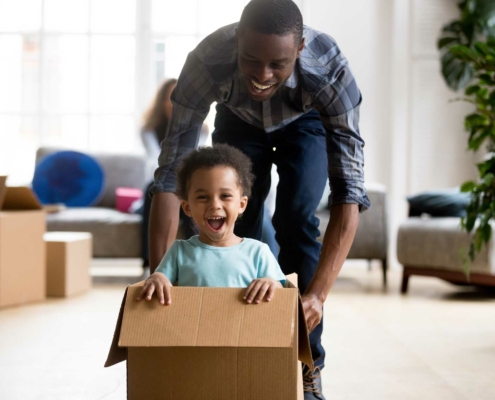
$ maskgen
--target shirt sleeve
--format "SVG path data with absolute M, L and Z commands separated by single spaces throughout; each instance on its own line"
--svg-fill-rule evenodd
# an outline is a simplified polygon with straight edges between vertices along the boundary
M 159 166 L 155 173 L 155 182 L 150 193 L 163 192 L 174 192 L 176 187 L 176 170 L 182 158 L 198 146 L 202 125 L 210 109 L 210 105 L 217 100 L 212 79 L 204 66 L 193 51 L 189 55 L 183 68 L 171 97 L 173 108 L 171 117 L 165 137 L 161 144 L 161 152 L 158 159 Z
M 173 284 L 177 283 L 178 277 L 178 265 L 177 258 L 179 247 L 178 241 L 175 241 L 166 253 L 162 259 L 160 263 L 154 272 L 160 272 L 164 274 L 169 280 Z
M 260 249 L 258 257 L 258 273 L 257 278 L 263 278 L 268 277 L 279 281 L 283 284 L 285 284 L 286 278 L 279 265 L 278 262 L 269 248 L 266 244 L 260 242 Z
M 345 65 L 341 67 L 332 83 L 325 86 L 316 96 L 312 106 L 320 113 L 320 118 L 326 131 L 326 136 L 328 159 L 328 171 L 330 187 L 329 205 L 343 203 L 358 204 L 361 212 L 366 210 L 371 206 L 364 187 L 364 141 L 359 134 L 359 110 L 362 99 L 360 91 L 349 68 Z

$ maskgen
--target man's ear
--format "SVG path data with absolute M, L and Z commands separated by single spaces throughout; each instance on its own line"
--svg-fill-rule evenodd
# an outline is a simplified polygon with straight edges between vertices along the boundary
M 185 200 L 181 200 L 181 205 L 184 212 L 187 216 L 192 217 L 192 215 L 189 203 Z
M 304 48 L 305 42 L 305 38 L 303 37 L 297 51 L 297 58 L 299 58 L 301 53 Z
M 247 206 L 248 201 L 248 197 L 246 196 L 242 196 L 240 200 L 240 204 L 239 215 L 243 214 Z

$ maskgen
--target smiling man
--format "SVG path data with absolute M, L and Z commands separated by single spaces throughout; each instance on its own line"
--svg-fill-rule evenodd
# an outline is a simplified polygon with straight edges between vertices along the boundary
M 316 370 L 304 370 L 305 399 L 323 399 L 319 370 L 324 367 L 325 353 L 321 344 L 323 304 L 345 260 L 355 235 L 359 214 L 370 206 L 364 187 L 363 145 L 358 126 L 361 95 L 345 58 L 331 37 L 303 25 L 301 13 L 291 0 L 252 0 L 245 8 L 238 23 L 223 27 L 205 38 L 189 55 L 172 96 L 173 112 L 155 176 L 154 193 L 150 223 L 150 265 L 152 273 L 176 237 L 179 217 L 179 201 L 175 195 L 175 172 L 182 157 L 197 146 L 201 126 L 213 102 L 217 102 L 213 143 L 228 143 L 241 150 L 252 160 L 255 183 L 247 208 L 235 232 L 238 236 L 259 239 L 262 232 L 263 204 L 270 187 L 270 174 L 272 163 L 276 165 L 280 180 L 277 189 L 276 208 L 273 221 L 280 249 L 279 262 L 285 274 L 297 272 L 306 318 L 311 331 L 310 340 Z M 329 199 L 331 217 L 321 246 L 317 240 L 319 220 L 314 216 L 328 176 L 331 192 Z

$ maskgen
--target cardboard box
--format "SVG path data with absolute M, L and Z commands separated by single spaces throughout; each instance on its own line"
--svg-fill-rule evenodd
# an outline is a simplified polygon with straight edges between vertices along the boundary
M 44 234 L 44 239 L 46 243 L 47 259 L 47 267 L 46 290 L 47 296 L 60 297 L 65 297 L 84 292 L 90 289 L 91 285 L 91 277 L 89 271 L 92 258 L 92 237 L 91 233 L 85 232 L 49 232 Z
M 45 255 L 45 245 L 43 238 L 46 228 L 46 221 L 45 214 L 35 196 L 29 188 L 23 187 L 5 187 L 6 177 L 0 177 L 0 307 L 12 306 L 45 299 L 45 276 L 46 272 Z
M 287 288 L 279 289 L 272 301 L 258 304 L 247 304 L 242 298 L 245 289 L 231 288 L 210 288 L 172 287 L 172 306 L 161 306 L 157 300 L 136 302 L 135 299 L 143 286 L 143 282 L 128 287 L 124 296 L 114 336 L 105 367 L 127 360 L 127 398 L 133 400 L 137 399 L 198 400 L 303 400 L 301 365 L 298 359 L 313 367 L 307 329 L 297 288 L 288 281 Z

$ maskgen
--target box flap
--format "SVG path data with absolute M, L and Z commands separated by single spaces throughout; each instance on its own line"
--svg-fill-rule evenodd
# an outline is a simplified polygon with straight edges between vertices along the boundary
M 2 209 L 5 196 L 6 192 L 6 182 L 7 176 L 0 176 L 0 210 Z
M 299 294 L 298 299 L 298 308 L 299 312 L 298 325 L 298 359 L 312 369 L 314 368 L 312 356 L 309 339 L 309 333 L 303 308 L 301 296 Z M 286 276 L 287 280 L 285 286 L 289 288 L 297 288 L 297 274 L 294 273 Z
M 286 285 L 287 287 L 291 287 L 298 288 L 298 275 L 295 273 L 291 273 L 293 274 L 286 275 L 287 280 L 286 281 Z M 293 286 L 290 286 L 291 285 Z
M 176 346 L 187 347 L 191 346 L 206 347 L 266 347 L 287 348 L 291 347 L 292 338 L 295 333 L 295 319 L 298 296 L 297 290 L 288 289 L 278 290 L 272 301 L 258 304 L 248 304 L 242 299 L 245 289 L 235 288 L 208 288 L 172 287 L 172 304 L 168 306 L 161 305 L 156 301 L 134 301 L 141 290 L 143 283 L 139 283 L 128 288 L 119 342 L 118 346 L 129 347 L 169 347 Z
M 7 187 L 5 193 L 2 210 L 40 210 L 42 207 L 35 195 L 30 188 L 26 187 Z
M 298 359 L 305 364 L 312 370 L 314 366 L 309 339 L 309 332 L 307 326 L 303 308 L 302 303 L 301 297 L 299 295 L 298 307 L 299 305 L 298 337 L 299 341 L 298 346 Z
M 124 311 L 125 302 L 127 294 L 127 288 L 123 297 L 120 309 L 112 342 L 104 367 L 109 367 L 116 364 L 121 362 L 127 359 L 127 348 L 118 347 L 118 343 L 120 335 L 123 315 Z

